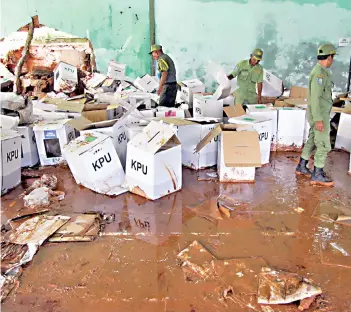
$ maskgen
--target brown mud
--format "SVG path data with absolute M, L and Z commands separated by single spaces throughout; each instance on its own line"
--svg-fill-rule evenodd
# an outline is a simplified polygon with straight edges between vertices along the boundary
M 327 301 L 327 308 L 318 311 L 351 311 L 351 268 L 322 264 L 320 249 L 331 241 L 351 240 L 351 227 L 321 220 L 312 216 L 317 206 L 321 204 L 337 207 L 351 214 L 351 177 L 347 175 L 350 154 L 334 151 L 329 155 L 326 170 L 336 181 L 333 189 L 309 186 L 309 179 L 295 175 L 296 162 L 289 158 L 295 153 L 273 153 L 271 165 L 257 169 L 256 184 L 231 184 L 197 180 L 198 172 L 187 169 L 183 169 L 183 190 L 153 202 L 134 194 L 128 193 L 114 198 L 97 194 L 76 184 L 68 169 L 61 167 L 43 169 L 39 172 L 56 174 L 58 178 L 58 190 L 66 192 L 66 198 L 50 207 L 51 211 L 59 214 L 97 211 L 115 215 L 114 221 L 106 226 L 104 234 L 92 242 L 74 243 L 45 243 L 29 264 L 24 267 L 19 287 L 11 293 L 2 306 L 4 312 L 50 311 L 61 312 L 83 311 L 87 312 L 144 311 L 148 312 L 255 311 L 229 300 L 219 300 L 217 285 L 210 281 L 191 282 L 185 280 L 182 269 L 176 264 L 176 255 L 196 239 L 218 259 L 261 257 L 273 268 L 299 274 L 312 280 L 323 289 L 323 299 Z M 229 220 L 209 220 L 193 212 L 191 208 L 220 194 L 230 196 L 244 205 L 234 207 Z M 21 186 L 2 198 L 2 225 L 7 219 L 20 215 L 23 208 L 23 200 L 18 197 L 25 190 Z M 273 311 L 298 311 L 298 304 L 291 304 L 284 308 L 271 306 Z M 308 312 L 316 309 L 313 303 Z M 32 183 L 34 179 L 28 179 L 28 184 Z

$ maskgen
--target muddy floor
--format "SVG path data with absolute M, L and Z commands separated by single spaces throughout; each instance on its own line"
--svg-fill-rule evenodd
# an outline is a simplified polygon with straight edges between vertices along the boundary
M 196 239 L 200 242 L 219 259 L 245 258 L 255 256 L 263 257 L 270 267 L 300 274 L 311 279 L 323 289 L 324 306 L 312 307 L 309 311 L 351 311 L 351 268 L 321 263 L 321 248 L 331 241 L 351 241 L 351 227 L 314 218 L 322 210 L 337 209 L 351 216 L 351 177 L 347 175 L 349 153 L 333 151 L 328 159 L 327 171 L 332 173 L 336 183 L 334 188 L 311 187 L 307 178 L 297 178 L 294 174 L 299 155 L 291 153 L 273 155 L 271 164 L 257 170 L 257 182 L 253 184 L 221 184 L 211 181 L 198 181 L 198 173 L 184 168 L 182 191 L 153 202 L 128 193 L 115 198 L 98 195 L 87 189 L 77 186 L 67 168 L 46 168 L 42 171 L 56 173 L 59 179 L 59 190 L 66 191 L 66 198 L 51 209 L 58 213 L 95 211 L 113 213 L 116 219 L 104 229 L 103 234 L 93 242 L 79 243 L 46 243 L 41 247 L 31 263 L 25 266 L 20 281 L 20 286 L 3 302 L 2 309 L 7 312 L 48 311 L 63 312 L 82 311 L 86 312 L 145 311 L 189 312 L 212 311 L 263 311 L 253 303 L 253 310 L 243 303 L 245 296 L 250 295 L 244 292 L 235 293 L 234 300 L 219 300 L 217 285 L 209 281 L 202 282 L 186 281 L 181 268 L 176 265 L 176 255 Z M 230 195 L 242 204 L 232 219 L 215 221 L 195 213 L 194 206 L 211 204 L 209 200 L 220 194 Z M 2 198 L 2 223 L 18 214 L 24 202 L 17 197 L 24 190 L 21 186 Z M 287 307 L 271 306 L 272 311 L 297 311 L 297 305 L 292 304 Z

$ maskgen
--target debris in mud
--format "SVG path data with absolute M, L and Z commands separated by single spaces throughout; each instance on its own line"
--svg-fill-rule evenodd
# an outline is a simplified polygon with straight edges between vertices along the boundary
M 197 172 L 197 180 L 199 181 L 203 181 L 218 182 L 219 179 L 218 172 L 216 169 L 205 169 Z
M 29 194 L 25 196 L 24 197 L 24 206 L 28 208 L 43 207 L 49 206 L 51 201 L 59 201 L 63 200 L 65 196 L 64 192 L 57 191 L 53 191 L 46 187 L 41 187 L 36 189 L 35 189 Z
M 191 281 L 204 280 L 208 278 L 212 275 L 211 261 L 215 259 L 215 257 L 197 241 L 195 241 L 186 248 L 180 252 L 177 256 L 177 262 L 183 269 L 186 280 Z
M 328 202 L 324 202 L 317 206 L 312 216 L 313 217 L 318 219 L 322 221 L 332 222 L 348 226 L 351 226 L 351 214 L 350 210 L 338 204 Z
M 296 208 L 294 208 L 294 211 L 300 214 L 300 213 L 304 212 L 304 209 L 300 207 Z
M 307 298 L 304 299 L 300 301 L 300 303 L 298 307 L 298 310 L 301 311 L 308 310 L 312 304 L 316 299 L 317 295 Z
M 3 302 L 14 288 L 19 286 L 19 277 L 20 277 L 22 273 L 22 269 L 23 268 L 19 267 L 12 270 L 6 275 L 1 275 L 0 278 L 1 299 L 1 302 Z
M 307 279 L 296 274 L 282 271 L 275 271 L 268 268 L 263 268 L 261 273 L 259 274 L 258 297 L 258 303 L 263 304 L 287 304 L 321 294 L 322 292 L 321 288 L 313 284 Z
M 82 242 L 91 241 L 95 239 L 98 235 L 100 230 L 101 220 L 100 216 L 97 214 L 80 214 L 78 215 L 71 216 L 71 219 L 64 225 L 60 228 L 49 238 L 49 242 Z
M 327 265 L 334 266 L 338 266 L 346 268 L 351 268 L 351 240 L 335 240 L 329 241 L 324 247 L 321 243 L 321 260 L 322 264 Z
M 217 200 L 217 196 L 212 198 L 208 200 L 205 200 L 198 204 L 186 207 L 190 209 L 190 210 L 194 212 L 200 217 L 202 217 L 212 222 L 216 222 L 218 220 L 223 220 L 223 215 L 219 209 Z
M 44 174 L 38 180 L 34 181 L 32 185 L 26 189 L 24 193 L 20 195 L 22 196 L 21 197 L 28 194 L 34 190 L 40 188 L 45 187 L 51 190 L 56 190 L 58 181 L 56 175 Z
M 16 244 L 28 244 L 30 243 L 39 246 L 49 237 L 54 233 L 62 226 L 69 221 L 70 217 L 64 216 L 53 216 L 39 215 L 41 216 L 36 216 L 25 221 L 18 227 L 6 233 L 3 238 L 5 242 L 8 242 Z

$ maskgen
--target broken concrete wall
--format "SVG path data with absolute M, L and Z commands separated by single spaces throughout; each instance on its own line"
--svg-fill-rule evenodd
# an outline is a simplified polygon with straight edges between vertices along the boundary
M 351 37 L 351 0 L 310 0 L 306 1 L 298 0 L 187 0 L 169 1 L 155 0 L 156 38 L 165 48 L 166 52 L 172 56 L 177 66 L 180 80 L 196 77 L 201 79 L 206 78 L 206 65 L 209 59 L 220 64 L 228 73 L 233 69 L 238 61 L 249 57 L 251 51 L 257 46 L 263 48 L 265 53 L 263 64 L 264 68 L 282 79 L 288 86 L 297 84 L 307 86 L 309 73 L 316 62 L 316 52 L 318 44 L 329 41 L 337 45 L 340 37 Z M 339 48 L 339 54 L 332 69 L 333 70 L 335 87 L 339 89 L 346 88 L 348 67 L 351 51 L 351 47 Z M 207 87 L 212 87 L 213 77 L 207 77 L 206 82 Z M 177 26 L 170 22 L 169 15 L 176 22 Z
M 149 71 L 150 66 L 149 45 L 149 4 L 148 0 L 141 0 L 137 1 L 127 0 L 123 0 L 117 1 L 107 0 L 100 2 L 87 2 L 83 0 L 61 1 L 18 0 L 15 5 L 10 1 L 1 1 L 1 11 L 0 26 L 1 32 L 0 37 L 4 37 L 17 30 L 25 24 L 30 22 L 30 16 L 38 15 L 41 23 L 67 33 L 73 34 L 78 37 L 87 38 L 92 42 L 97 62 L 97 68 L 107 74 L 108 63 L 112 58 L 123 64 L 131 64 L 127 69 L 126 74 L 130 76 L 135 77 Z

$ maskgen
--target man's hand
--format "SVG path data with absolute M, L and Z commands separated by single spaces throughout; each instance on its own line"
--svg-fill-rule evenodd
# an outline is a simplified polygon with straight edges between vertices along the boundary
M 163 86 L 160 86 L 157 92 L 157 93 L 160 97 L 161 92 L 162 94 Z
M 317 121 L 315 124 L 316 131 L 317 130 L 321 132 L 324 132 L 325 128 L 324 127 L 324 122 L 322 121 Z
M 257 102 L 258 104 L 262 104 L 262 100 L 261 96 L 258 96 L 257 98 Z

